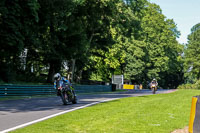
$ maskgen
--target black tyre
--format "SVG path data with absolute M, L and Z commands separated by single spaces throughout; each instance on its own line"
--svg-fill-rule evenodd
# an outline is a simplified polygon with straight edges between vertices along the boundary
M 64 105 L 67 105 L 68 101 L 68 96 L 66 92 L 67 91 L 63 91 L 61 94 L 61 98 Z
M 155 88 L 152 88 L 152 93 L 155 94 Z
M 77 103 L 77 97 L 74 91 L 72 91 L 73 96 L 72 103 L 75 104 Z

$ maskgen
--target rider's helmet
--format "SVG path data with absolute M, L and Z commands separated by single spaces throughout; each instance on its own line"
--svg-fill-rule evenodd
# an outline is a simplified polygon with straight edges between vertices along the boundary
M 156 81 L 155 77 L 153 80 L 154 81 Z
M 57 72 L 54 76 L 54 80 L 60 80 L 61 79 L 61 75 L 58 73 Z

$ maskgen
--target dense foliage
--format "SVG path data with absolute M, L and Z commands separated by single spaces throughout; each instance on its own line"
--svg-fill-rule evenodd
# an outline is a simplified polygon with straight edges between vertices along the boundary
M 101 0 L 97 1 L 83 0 L 44 0 L 40 1 L 34 0 L 25 1 L 21 0 L 1 0 L 0 5 L 0 80 L 7 82 L 12 82 L 16 80 L 27 81 L 44 81 L 51 82 L 55 72 L 62 72 L 65 76 L 73 73 L 73 61 L 75 64 L 75 75 L 74 79 L 77 83 L 81 79 L 87 79 L 100 80 L 110 82 L 112 74 L 123 74 L 125 78 L 136 84 L 141 83 L 145 84 L 153 78 L 157 78 L 160 86 L 164 87 L 175 88 L 183 81 L 183 63 L 182 58 L 183 46 L 178 43 L 176 39 L 180 34 L 173 20 L 165 18 L 159 6 L 146 0 Z M 198 78 L 199 72 L 195 69 L 198 64 L 193 65 L 194 71 Z M 190 43 L 196 43 L 191 34 Z M 198 31 L 195 27 L 193 32 Z
M 191 33 L 192 34 L 188 35 L 188 42 L 185 47 L 184 54 L 184 71 L 185 83 L 187 83 L 187 84 L 179 86 L 178 88 L 181 89 L 200 89 L 200 55 L 200 23 L 199 23 L 195 25 L 191 28 Z
M 185 53 L 184 58 L 185 56 L 185 63 L 184 61 L 185 71 L 185 75 L 189 81 L 190 82 L 194 82 L 195 80 L 199 80 L 200 78 L 200 23 L 192 27 L 191 32 L 192 33 L 188 36 L 188 40 L 189 40 L 184 53 Z

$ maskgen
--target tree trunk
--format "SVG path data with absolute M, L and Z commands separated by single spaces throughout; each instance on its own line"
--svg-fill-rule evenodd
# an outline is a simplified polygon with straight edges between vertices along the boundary
M 52 83 L 53 81 L 53 76 L 55 73 L 55 67 L 54 63 L 51 62 L 50 65 L 48 76 L 47 81 L 48 83 Z
M 50 66 L 49 71 L 47 79 L 48 84 L 49 83 L 53 83 L 54 81 L 53 80 L 53 76 L 54 74 L 59 72 L 61 67 L 61 61 L 59 60 L 54 61 L 56 60 L 52 61 L 51 60 L 49 64 Z
M 74 73 L 75 65 L 75 61 L 77 60 L 73 59 L 72 60 L 72 72 L 71 81 L 73 84 Z

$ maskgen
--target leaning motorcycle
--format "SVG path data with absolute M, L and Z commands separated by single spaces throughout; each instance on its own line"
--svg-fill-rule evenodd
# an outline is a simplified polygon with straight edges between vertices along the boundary
M 66 105 L 69 103 L 71 103 L 76 104 L 77 102 L 77 97 L 74 91 L 74 88 L 70 86 L 65 84 L 64 81 L 60 80 L 59 80 L 57 84 L 58 84 L 57 89 L 58 93 L 57 91 L 57 95 L 61 97 L 63 104 Z
M 157 88 L 156 84 L 151 84 L 151 89 L 153 94 L 155 94 L 157 90 Z

